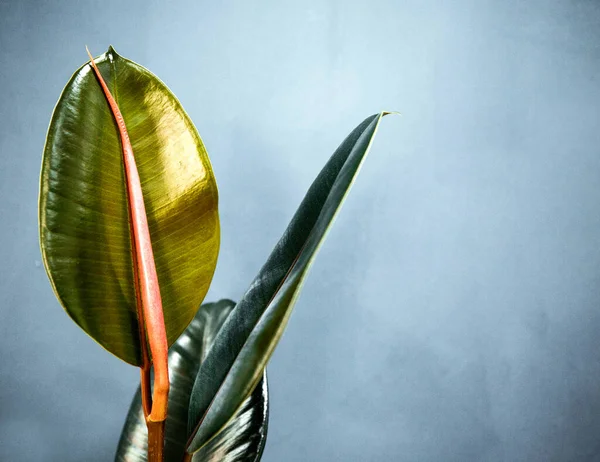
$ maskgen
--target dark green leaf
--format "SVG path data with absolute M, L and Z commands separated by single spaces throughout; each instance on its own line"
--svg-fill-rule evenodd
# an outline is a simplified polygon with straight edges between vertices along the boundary
M 85 64 L 73 76 L 65 88 L 54 111 L 47 137 L 42 164 L 39 207 L 41 247 L 44 263 L 56 295 L 72 319 L 87 333 L 109 351 L 131 364 L 140 365 L 141 360 L 128 209 L 120 139 L 115 121 L 98 81 L 89 64 Z M 163 83 L 146 69 L 120 56 L 111 48 L 95 61 L 119 106 L 128 129 L 140 177 L 162 298 L 166 330 L 169 346 L 177 339 L 192 319 L 207 291 L 215 268 L 219 244 L 219 230 L 216 183 L 206 151 L 194 126 L 177 99 Z
M 182 462 L 188 437 L 187 428 L 187 415 L 190 396 L 196 374 L 200 364 L 205 358 L 218 331 L 234 306 L 234 301 L 222 300 L 216 303 L 203 305 L 192 322 L 183 334 L 171 348 L 169 354 L 169 373 L 171 381 L 166 427 L 165 450 L 165 462 Z M 268 422 L 268 394 L 266 372 L 260 382 L 234 418 L 219 436 L 194 455 L 193 462 L 259 462 L 266 441 Z M 139 387 L 130 408 L 117 451 L 116 462 L 147 462 L 147 430 L 141 405 L 141 395 Z
M 368 151 L 381 119 L 386 113 L 372 115 L 354 129 L 333 155 L 312 185 L 288 227 L 267 261 L 216 337 L 213 347 L 199 369 L 192 394 L 188 424 L 188 429 L 194 436 L 188 448 L 188 452 L 195 452 L 213 439 L 224 427 L 261 378 L 263 370 L 282 334 L 306 274 Z

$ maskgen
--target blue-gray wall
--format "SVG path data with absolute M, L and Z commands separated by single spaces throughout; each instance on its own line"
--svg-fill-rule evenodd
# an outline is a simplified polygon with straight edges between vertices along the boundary
M 240 296 L 267 256 L 314 176 L 345 135 L 364 117 L 382 109 L 402 111 L 404 115 L 384 120 L 369 158 L 310 275 L 286 332 L 270 364 L 271 424 L 264 462 L 468 461 L 600 461 L 600 3 L 594 0 L 425 1 L 157 2 L 0 0 L 0 461 L 111 461 L 138 372 L 103 351 L 68 319 L 54 297 L 40 260 L 37 225 L 38 174 L 45 134 L 53 107 L 70 74 L 87 59 L 84 44 L 98 55 L 112 43 L 120 53 L 148 67 L 171 87 L 195 122 L 208 147 L 220 187 L 223 247 L 209 299 Z

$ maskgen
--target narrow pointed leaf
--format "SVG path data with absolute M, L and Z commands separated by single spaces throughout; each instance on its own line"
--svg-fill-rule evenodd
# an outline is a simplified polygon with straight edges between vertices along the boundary
M 282 334 L 308 269 L 355 178 L 368 151 L 381 119 L 387 113 L 381 113 L 369 117 L 352 131 L 336 151 L 313 183 L 285 232 L 265 264 L 220 331 L 210 352 L 198 371 L 190 403 L 188 429 L 193 436 L 188 446 L 188 452 L 196 452 L 218 435 L 261 378 L 263 370 Z
M 99 83 L 88 62 L 75 73 L 63 91 L 52 116 L 43 157 L 39 201 L 40 237 L 43 260 L 55 293 L 71 318 L 88 334 L 113 354 L 134 365 L 141 365 L 141 351 L 134 279 L 134 259 L 121 143 L 117 126 Z M 172 344 L 191 321 L 207 291 L 215 268 L 219 244 L 218 201 L 216 184 L 208 156 L 198 133 L 177 99 L 159 79 L 141 66 L 120 56 L 111 48 L 95 61 L 119 107 L 129 134 L 140 178 L 161 295 L 168 345 Z
M 218 331 L 234 306 L 231 300 L 222 300 L 216 303 L 206 304 L 202 306 L 195 318 L 183 334 L 171 348 L 169 354 L 169 370 L 171 381 L 168 407 L 169 411 L 166 424 L 165 453 L 165 461 L 182 461 L 188 439 L 187 426 L 187 415 L 190 396 L 197 370 L 207 354 Z M 266 441 L 268 422 L 268 396 L 266 372 L 258 385 L 225 430 L 199 452 L 194 455 L 193 462 L 259 462 Z M 119 444 L 115 462 L 147 462 L 147 430 L 141 404 L 141 393 L 138 387 L 129 411 Z

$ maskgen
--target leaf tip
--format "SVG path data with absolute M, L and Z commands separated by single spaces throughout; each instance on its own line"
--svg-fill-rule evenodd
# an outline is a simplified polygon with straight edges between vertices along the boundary
M 396 111 L 382 111 L 381 113 L 382 117 L 388 115 L 395 115 L 402 116 L 402 114 L 400 112 Z
M 111 58 L 115 58 L 119 57 L 119 55 L 116 51 L 112 45 L 109 45 L 106 55 L 110 57 Z

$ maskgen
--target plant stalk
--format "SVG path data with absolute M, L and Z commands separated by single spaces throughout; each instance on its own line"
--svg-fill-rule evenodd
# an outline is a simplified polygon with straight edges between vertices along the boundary
M 165 421 L 157 422 L 153 422 L 147 419 L 148 437 L 148 462 L 164 462 L 164 447 L 165 425 Z

